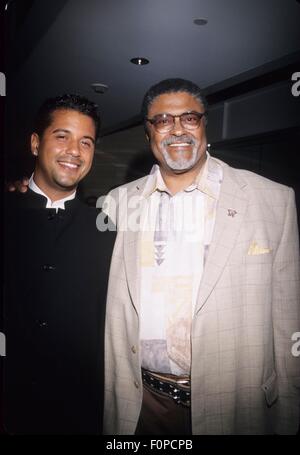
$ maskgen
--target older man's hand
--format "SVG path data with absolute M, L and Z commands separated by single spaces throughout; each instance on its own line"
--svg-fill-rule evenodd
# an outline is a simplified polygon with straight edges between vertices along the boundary
M 13 182 L 9 182 L 7 185 L 7 190 L 10 192 L 15 192 L 13 191 L 24 193 L 26 193 L 28 189 L 29 182 L 29 178 L 25 177 L 24 176 L 21 180 L 17 180 Z

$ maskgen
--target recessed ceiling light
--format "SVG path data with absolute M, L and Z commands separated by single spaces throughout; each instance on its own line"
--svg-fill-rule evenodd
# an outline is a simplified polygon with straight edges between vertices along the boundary
M 134 64 L 140 66 L 149 64 L 149 60 L 145 58 L 141 57 L 135 57 L 137 58 L 133 58 L 129 61 Z
M 203 18 L 196 18 L 198 19 L 193 20 L 194 24 L 201 26 L 206 25 L 208 22 L 209 21 Z
M 92 84 L 91 85 L 92 89 L 97 93 L 101 93 L 101 94 L 105 93 L 108 89 L 109 88 L 108 85 L 100 83 L 94 83 Z

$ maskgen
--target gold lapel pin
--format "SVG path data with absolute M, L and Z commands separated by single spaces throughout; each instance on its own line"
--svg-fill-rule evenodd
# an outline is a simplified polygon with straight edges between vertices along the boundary
M 233 218 L 237 213 L 237 211 L 232 209 L 228 209 L 228 216 L 229 216 Z

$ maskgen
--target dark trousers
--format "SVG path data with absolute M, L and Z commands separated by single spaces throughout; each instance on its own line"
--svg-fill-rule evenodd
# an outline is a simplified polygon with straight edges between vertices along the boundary
M 171 398 L 166 397 L 160 394 L 144 385 L 143 388 L 143 397 L 142 406 L 135 434 L 140 435 L 192 435 L 191 422 L 191 408 L 177 403 Z

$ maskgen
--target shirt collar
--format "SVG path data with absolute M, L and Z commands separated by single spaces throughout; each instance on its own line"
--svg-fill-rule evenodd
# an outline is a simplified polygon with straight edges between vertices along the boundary
M 222 166 L 210 156 L 209 152 L 206 152 L 207 158 L 204 164 L 194 182 L 183 191 L 188 192 L 197 189 L 207 195 L 217 200 L 219 196 L 218 184 L 222 182 Z M 145 185 L 142 195 L 144 197 L 150 197 L 155 191 L 166 192 L 170 194 L 161 174 L 159 166 L 156 163 L 152 168 Z
M 34 192 L 41 195 L 47 199 L 47 201 L 46 208 L 59 209 L 65 209 L 65 202 L 74 199 L 76 195 L 76 190 L 70 195 L 66 197 L 56 201 L 52 202 L 50 198 L 38 187 L 34 181 L 34 175 L 33 173 L 29 180 L 29 188 Z

